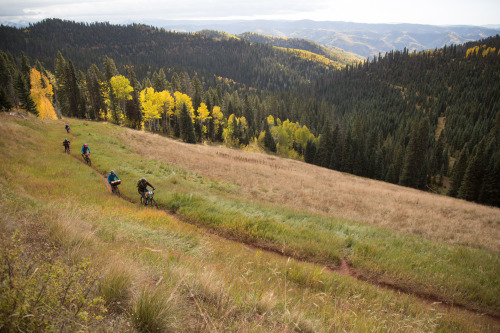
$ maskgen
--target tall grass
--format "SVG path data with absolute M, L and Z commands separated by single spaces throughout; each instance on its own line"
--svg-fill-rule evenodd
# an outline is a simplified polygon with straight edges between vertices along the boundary
M 496 326 L 483 318 L 460 310 L 426 305 L 411 296 L 404 295 L 330 272 L 322 265 L 302 262 L 219 238 L 183 221 L 191 219 L 220 233 L 231 232 L 236 239 L 248 231 L 252 244 L 276 246 L 277 251 L 314 259 L 331 239 L 336 241 L 335 250 L 326 250 L 322 260 L 337 263 L 329 253 L 346 256 L 361 269 L 374 258 L 379 262 L 365 270 L 383 277 L 389 273 L 415 279 L 413 271 L 428 285 L 437 280 L 411 267 L 403 267 L 400 273 L 395 266 L 383 267 L 384 255 L 375 245 L 377 241 L 389 241 L 394 235 L 399 241 L 427 245 L 420 239 L 339 219 L 332 219 L 247 200 L 231 200 L 229 194 L 239 193 L 241 186 L 213 179 L 137 155 L 118 136 L 125 130 L 106 124 L 75 122 L 71 124 L 76 137 L 73 144 L 84 137 L 93 150 L 93 164 L 102 175 L 112 167 L 122 179 L 122 193 L 133 202 L 122 200 L 106 191 L 102 178 L 75 158 L 65 155 L 54 148 L 59 146 L 59 128 L 63 130 L 64 123 L 29 121 L 25 124 L 1 120 L 0 127 L 4 132 L 28 137 L 27 141 L 11 142 L 10 136 L 1 136 L 0 144 L 5 153 L 0 168 L 2 223 L 4 232 L 17 229 L 25 223 L 31 226 L 23 230 L 33 230 L 35 225 L 45 226 L 47 239 L 57 245 L 61 256 L 73 261 L 89 256 L 95 266 L 110 313 L 121 318 L 121 329 L 191 331 L 318 331 L 395 331 L 399 332 L 440 331 L 494 331 Z M 173 216 L 137 205 L 135 182 L 144 173 L 156 187 L 159 203 L 178 212 Z M 415 246 L 411 249 L 398 249 L 388 257 L 391 265 L 411 261 L 412 251 L 422 250 Z M 231 217 L 237 217 L 247 225 L 231 229 Z M 113 321 L 104 316 L 110 329 L 118 330 Z M 427 241 L 448 250 L 462 249 Z M 399 255 L 409 255 L 400 262 L 390 258 Z M 112 304 L 119 302 L 124 307 L 116 312 Z M 278 239 L 272 233 L 280 228 L 284 228 Z M 362 252 L 378 254 L 357 257 Z M 205 220 L 205 216 L 212 216 L 213 221 Z M 428 253 L 439 253 L 434 247 Z

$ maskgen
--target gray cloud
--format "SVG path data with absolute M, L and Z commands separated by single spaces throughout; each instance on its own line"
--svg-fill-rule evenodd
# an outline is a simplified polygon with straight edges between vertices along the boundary
M 208 0 L 148 0 L 142 1 L 128 0 L 0 0 L 0 21 L 36 21 L 46 18 L 60 18 L 78 21 L 143 22 L 150 20 L 223 19 L 303 19 L 378 23 L 382 22 L 389 23 L 399 22 L 433 24 L 499 24 L 500 0 L 477 0 L 473 2 L 469 0 L 420 0 L 418 4 L 396 0 L 359 0 L 355 1 L 341 0 L 256 0 L 252 1 Z

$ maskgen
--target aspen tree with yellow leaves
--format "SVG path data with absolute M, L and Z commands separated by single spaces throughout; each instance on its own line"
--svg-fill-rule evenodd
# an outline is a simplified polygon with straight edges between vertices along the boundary
M 211 119 L 210 113 L 205 103 L 201 103 L 199 107 L 196 111 L 195 121 L 196 127 L 195 131 L 199 142 L 203 141 L 202 140 L 203 135 L 206 135 L 207 131 L 206 122 Z
M 148 123 L 148 127 L 149 131 L 159 131 L 159 120 L 161 117 L 160 111 L 161 109 L 161 105 L 159 102 L 159 97 L 152 87 L 149 87 L 141 91 L 139 98 L 143 112 L 143 117 L 144 123 Z
M 224 116 L 219 106 L 214 106 L 212 112 L 212 117 L 214 126 L 213 137 L 210 139 L 213 141 L 222 141 L 223 126 L 223 122 Z
M 110 82 L 111 90 L 114 94 L 110 94 L 108 102 L 109 104 L 113 104 L 113 97 L 117 105 L 111 106 L 112 114 L 113 121 L 119 125 L 124 119 L 125 115 L 125 109 L 126 101 L 132 99 L 131 93 L 133 89 L 130 85 L 130 81 L 125 77 L 121 75 L 116 75 L 111 78 Z
M 53 94 L 53 89 L 47 77 L 34 68 L 30 71 L 30 81 L 31 85 L 30 96 L 35 103 L 38 114 L 40 118 L 45 119 L 57 119 L 57 116 L 51 101 Z

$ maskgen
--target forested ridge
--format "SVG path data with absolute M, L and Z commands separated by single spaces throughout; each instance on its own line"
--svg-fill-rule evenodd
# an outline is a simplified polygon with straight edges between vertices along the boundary
M 1 26 L 1 89 L 2 109 L 18 106 L 37 112 L 30 94 L 30 68 L 34 67 L 45 83 L 36 87 L 38 94 L 51 82 L 55 94 L 51 96 L 56 111 L 65 116 L 110 121 L 135 128 L 143 128 L 180 138 L 187 142 L 223 142 L 228 146 L 265 150 L 332 169 L 421 189 L 439 192 L 468 200 L 500 206 L 500 40 L 498 36 L 475 42 L 422 52 L 395 51 L 337 70 L 323 64 L 272 46 L 228 38 L 215 39 L 202 34 L 184 34 L 172 33 L 141 25 L 115 26 L 105 23 L 85 24 L 56 20 L 47 20 L 23 30 Z
M 106 23 L 80 23 L 51 19 L 30 26 L 24 30 L 2 26 L 0 32 L 0 48 L 18 54 L 22 51 L 31 57 L 37 59 L 49 69 L 53 71 L 54 59 L 59 51 L 74 63 L 77 69 L 85 69 L 94 63 L 101 63 L 104 56 L 112 58 L 119 68 L 128 65 L 133 65 L 138 78 L 141 79 L 162 68 L 169 68 L 175 71 L 187 71 L 191 76 L 195 73 L 213 83 L 215 77 L 228 78 L 245 86 L 263 89 L 285 89 L 292 84 L 308 82 L 327 72 L 328 68 L 321 64 L 315 63 L 265 44 L 250 43 L 240 39 L 214 39 L 201 34 L 191 34 L 171 32 L 149 26 L 134 24 L 123 26 Z

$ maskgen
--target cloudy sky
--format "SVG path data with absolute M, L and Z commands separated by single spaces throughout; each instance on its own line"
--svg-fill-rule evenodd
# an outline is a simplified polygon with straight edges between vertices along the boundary
M 500 25 L 500 0 L 421 0 L 417 1 L 395 0 L 252 0 L 239 1 L 217 0 L 49 0 L 0 0 L 0 22 L 35 22 L 45 18 L 57 18 L 88 22 L 103 21 L 114 23 L 124 23 L 128 22 L 145 23 L 152 20 L 241 19 L 302 19 L 357 22 L 362 23 L 414 23 L 440 25 L 485 25 L 489 24 Z

